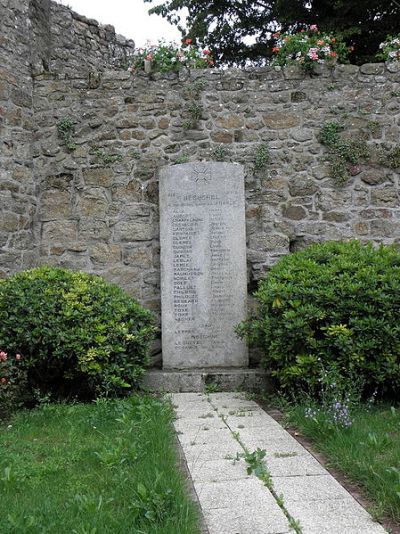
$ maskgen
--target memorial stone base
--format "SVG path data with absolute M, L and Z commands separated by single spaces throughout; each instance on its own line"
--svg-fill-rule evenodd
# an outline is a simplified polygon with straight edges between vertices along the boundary
M 156 392 L 168 392 L 172 393 L 187 392 L 206 392 L 208 387 L 213 391 L 236 391 L 261 392 L 272 391 L 265 370 L 261 369 L 237 368 L 233 369 L 209 368 L 203 369 L 181 370 L 149 370 L 144 377 L 143 386 L 147 391 Z

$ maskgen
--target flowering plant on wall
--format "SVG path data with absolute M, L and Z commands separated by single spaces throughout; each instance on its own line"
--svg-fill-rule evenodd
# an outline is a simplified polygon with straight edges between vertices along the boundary
M 338 62 L 341 63 L 346 62 L 349 49 L 339 36 L 337 36 L 319 31 L 317 25 L 311 25 L 295 33 L 280 33 L 278 32 L 272 35 L 277 40 L 273 49 L 274 57 L 272 64 L 282 66 L 293 64 L 299 64 L 305 69 L 312 72 L 316 64 L 324 64 L 333 65 Z
M 191 39 L 185 39 L 181 46 L 172 42 L 168 43 L 164 40 L 159 40 L 157 44 L 149 44 L 143 48 L 139 48 L 129 69 L 132 72 L 145 70 L 146 63 L 151 65 L 151 71 L 160 72 L 166 72 L 177 71 L 184 67 L 197 68 L 205 68 L 212 67 L 214 63 L 210 50 L 198 48 Z
M 386 40 L 379 45 L 380 51 L 377 55 L 378 58 L 389 62 L 400 61 L 400 33 L 396 37 L 388 36 L 387 35 Z

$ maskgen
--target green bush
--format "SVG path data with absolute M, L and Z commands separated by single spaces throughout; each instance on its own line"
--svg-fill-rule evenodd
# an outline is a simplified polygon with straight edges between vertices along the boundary
M 343 243 L 331 242 L 314 245 L 304 250 L 285 257 L 272 268 L 266 279 L 261 282 L 256 293 L 259 304 L 257 315 L 238 327 L 238 332 L 252 343 L 261 345 L 263 353 L 263 365 L 272 372 L 280 386 L 285 390 L 317 392 L 324 374 L 332 369 L 345 378 L 357 377 L 364 381 L 364 391 L 378 388 L 387 393 L 395 393 L 400 384 L 400 254 L 395 247 L 383 246 L 375 248 L 370 244 L 364 246 L 356 241 Z
M 41 395 L 49 394 L 57 398 L 68 398 L 74 396 L 89 398 L 99 395 L 116 395 L 135 387 L 143 372 L 147 359 L 149 345 L 154 335 L 153 316 L 119 288 L 94 275 L 50 267 L 43 267 L 19 273 L 0 282 L 0 347 L 4 352 L 21 354 L 28 376 L 29 388 Z

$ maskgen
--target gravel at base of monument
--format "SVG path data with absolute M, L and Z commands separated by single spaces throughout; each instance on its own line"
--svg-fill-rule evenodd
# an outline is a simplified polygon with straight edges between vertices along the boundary
M 300 525 L 302 534 L 383 534 L 387 531 L 379 524 L 373 521 L 368 513 L 325 469 L 318 461 L 256 403 L 245 398 L 244 394 L 234 393 L 218 393 L 206 395 L 199 393 L 180 393 L 171 395 L 177 418 L 174 423 L 210 534 L 282 534 L 295 533 L 288 517 Z M 254 474 L 247 475 L 245 460 L 236 458 L 246 450 L 251 453 L 258 448 L 266 451 L 265 461 L 274 487 L 272 492 Z M 277 502 L 276 495 L 283 497 L 283 509 Z

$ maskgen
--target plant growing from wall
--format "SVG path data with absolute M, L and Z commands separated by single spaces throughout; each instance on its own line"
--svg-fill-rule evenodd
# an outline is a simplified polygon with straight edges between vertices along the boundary
M 327 122 L 323 125 L 318 138 L 321 143 L 329 149 L 329 157 L 331 165 L 331 176 L 337 183 L 342 184 L 349 180 L 351 167 L 360 163 L 367 161 L 370 157 L 370 152 L 366 141 L 360 138 L 356 139 L 349 139 L 341 137 L 344 125 L 336 121 Z
M 382 149 L 380 156 L 380 163 L 383 165 L 392 169 L 396 169 L 400 168 L 400 144 L 398 144 L 393 148 L 388 150 Z
M 203 110 L 202 106 L 199 104 L 195 102 L 194 102 L 188 107 L 187 111 L 189 115 L 189 120 L 185 121 L 183 124 L 184 129 L 192 129 L 197 127 L 198 123 L 202 116 Z
M 189 161 L 189 157 L 187 153 L 186 154 L 185 152 L 178 156 L 175 162 L 175 164 L 180 164 L 187 163 Z
M 71 152 L 76 149 L 76 145 L 73 140 L 74 128 L 74 124 L 71 118 L 67 116 L 62 118 L 57 124 L 57 128 L 59 136 L 64 142 L 67 148 Z
M 254 166 L 255 170 L 260 170 L 266 167 L 270 161 L 271 158 L 269 149 L 268 145 L 264 144 L 262 144 L 257 147 L 255 151 L 255 155 Z
M 212 151 L 212 158 L 216 161 L 221 161 L 219 162 L 226 161 L 226 160 L 228 156 L 228 152 L 227 148 L 222 145 L 217 145 Z
M 198 79 L 193 82 L 186 87 L 186 90 L 189 95 L 195 98 L 199 97 L 201 93 L 205 88 L 207 84 L 207 81 L 203 79 Z
M 108 154 L 101 149 L 97 147 L 93 150 L 95 155 L 105 166 L 111 165 L 117 162 L 122 160 L 122 156 L 119 154 Z

